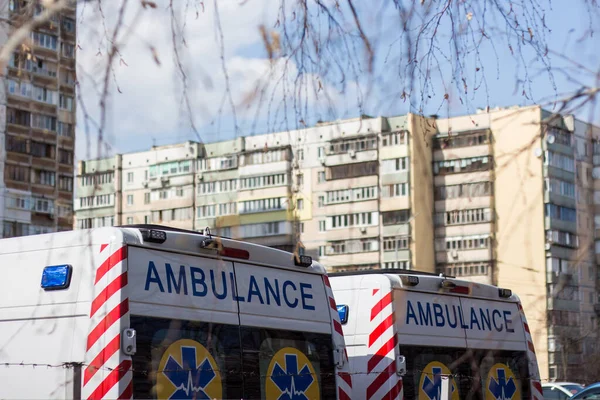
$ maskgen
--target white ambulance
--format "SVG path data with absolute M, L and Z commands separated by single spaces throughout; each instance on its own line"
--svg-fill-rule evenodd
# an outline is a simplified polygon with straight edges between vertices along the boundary
M 536 358 L 529 329 L 518 297 L 509 290 L 489 285 L 477 284 L 448 277 L 411 271 L 392 270 L 329 274 L 342 323 L 350 364 L 353 388 L 352 397 L 356 399 L 419 399 L 436 400 L 480 399 L 493 400 L 543 399 Z
M 306 256 L 296 257 L 287 252 L 234 240 L 158 226 L 146 225 L 65 232 L 0 240 L 0 399 L 285 399 L 348 399 L 351 383 L 340 321 L 324 268 Z

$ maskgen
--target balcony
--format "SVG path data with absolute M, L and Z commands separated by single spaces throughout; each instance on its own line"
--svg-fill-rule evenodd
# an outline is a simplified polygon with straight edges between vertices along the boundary
M 355 163 L 374 161 L 378 159 L 377 150 L 375 149 L 371 150 L 360 151 L 350 150 L 344 153 L 340 153 L 328 154 L 325 158 L 325 166 L 332 166 Z
M 579 302 L 572 300 L 565 300 L 553 298 L 547 298 L 547 306 L 549 310 L 570 311 L 574 311 L 579 312 Z

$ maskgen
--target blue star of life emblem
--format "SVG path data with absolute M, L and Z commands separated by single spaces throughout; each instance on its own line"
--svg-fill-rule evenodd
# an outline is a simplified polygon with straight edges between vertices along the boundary
M 438 367 L 433 367 L 432 369 L 433 377 L 433 381 L 427 374 L 425 377 L 422 388 L 425 393 L 430 400 L 437 400 L 441 399 L 442 379 L 442 368 Z M 453 394 L 456 389 L 455 385 L 452 382 L 451 390 Z
M 285 354 L 285 365 L 283 368 L 277 361 L 273 369 L 271 379 L 282 393 L 277 400 L 309 400 L 305 393 L 314 381 L 312 374 L 308 365 L 304 364 L 299 372 L 298 359 L 297 354 Z
M 170 355 L 164 369 L 163 373 L 176 388 L 176 390 L 168 399 L 211 399 L 204 391 L 208 384 L 217 376 L 208 358 L 204 358 L 199 364 L 197 361 L 196 347 L 181 346 L 181 356 L 182 364 L 180 364 Z
M 497 371 L 498 380 L 496 381 L 492 376 L 488 388 L 496 400 L 507 400 L 511 399 L 517 390 L 517 388 L 513 378 L 511 376 L 507 381 L 506 376 L 506 371 L 502 368 L 498 368 Z

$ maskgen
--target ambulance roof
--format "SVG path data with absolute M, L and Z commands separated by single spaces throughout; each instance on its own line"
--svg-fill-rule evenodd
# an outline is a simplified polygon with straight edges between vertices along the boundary
M 158 225 L 130 225 L 118 227 L 108 227 L 60 232 L 4 239 L 0 239 L 0 255 L 24 252 L 62 249 L 80 246 L 99 246 L 115 242 L 160 250 L 236 260 L 242 259 L 246 263 L 300 270 L 310 273 L 326 274 L 324 267 L 307 256 L 295 256 L 291 253 L 270 247 L 212 235 L 209 231 L 205 233 L 185 230 Z
M 508 289 L 500 288 L 497 286 L 458 279 L 452 276 L 431 273 L 422 271 L 412 270 L 386 269 L 380 269 L 376 270 L 342 272 L 328 274 L 334 280 L 344 278 L 355 281 L 360 287 L 369 286 L 369 281 L 378 280 L 382 278 L 387 279 L 390 283 L 391 288 L 439 294 L 444 294 L 486 299 L 499 301 L 520 302 L 519 298 Z M 339 286 L 352 287 L 345 283 Z M 368 279 L 372 277 L 375 279 Z

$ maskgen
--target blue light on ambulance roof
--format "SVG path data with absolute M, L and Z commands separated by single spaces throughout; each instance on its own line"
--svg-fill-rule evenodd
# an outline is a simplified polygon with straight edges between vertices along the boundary
M 347 322 L 348 318 L 348 306 L 346 305 L 337 305 L 337 309 L 341 322 L 341 324 L 345 324 Z
M 41 287 L 46 290 L 54 290 L 65 289 L 69 287 L 71 278 L 72 270 L 72 265 L 56 265 L 54 266 L 46 266 L 43 271 L 41 283 Z

